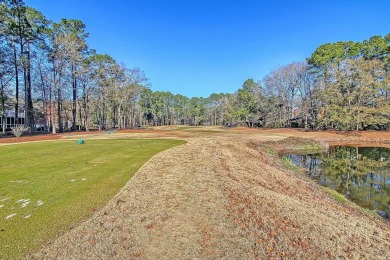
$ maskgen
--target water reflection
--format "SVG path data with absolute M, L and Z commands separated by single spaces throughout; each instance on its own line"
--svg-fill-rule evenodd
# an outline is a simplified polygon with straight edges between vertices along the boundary
M 383 215 L 390 216 L 390 149 L 377 147 L 348 147 L 336 146 L 329 149 L 326 153 L 320 154 L 294 155 L 287 155 L 288 158 L 296 165 L 307 169 L 307 175 L 316 180 L 322 185 L 333 189 L 346 196 L 359 205 L 366 208 L 377 210 Z

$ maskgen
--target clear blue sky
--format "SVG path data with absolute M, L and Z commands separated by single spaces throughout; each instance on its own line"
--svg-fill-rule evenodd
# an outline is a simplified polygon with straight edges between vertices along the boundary
M 266 1 L 256 0 L 158 0 L 25 0 L 26 4 L 39 10 L 49 19 L 59 22 L 61 18 L 80 19 L 85 23 L 90 34 L 88 41 L 90 47 L 103 54 L 108 54 L 128 67 L 141 67 L 150 79 L 153 90 L 167 91 L 188 96 L 207 96 L 214 92 L 234 93 L 248 77 L 259 81 L 274 68 L 295 61 L 303 61 L 322 43 L 351 40 L 361 41 L 375 35 L 384 35 L 390 32 L 390 0 L 360 0 Z

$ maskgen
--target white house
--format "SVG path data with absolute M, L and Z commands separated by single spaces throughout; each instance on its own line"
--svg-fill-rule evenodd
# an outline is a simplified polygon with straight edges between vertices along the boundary
M 19 110 L 18 113 L 18 119 L 16 123 L 15 120 L 15 111 L 13 110 L 6 110 L 5 113 L 5 126 L 6 130 L 10 129 L 18 125 L 23 125 L 25 119 L 24 110 Z M 3 119 L 4 118 L 0 117 L 0 127 L 1 131 L 3 127 Z

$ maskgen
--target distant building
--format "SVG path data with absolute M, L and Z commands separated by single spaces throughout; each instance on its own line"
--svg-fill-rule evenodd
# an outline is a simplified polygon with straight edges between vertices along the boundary
M 18 125 L 23 125 L 25 120 L 24 110 L 19 110 L 17 122 L 15 122 L 15 114 L 14 110 L 6 110 L 5 113 L 5 126 L 6 130 L 9 130 L 14 127 Z M 3 130 L 3 119 L 4 118 L 0 117 L 0 129 Z

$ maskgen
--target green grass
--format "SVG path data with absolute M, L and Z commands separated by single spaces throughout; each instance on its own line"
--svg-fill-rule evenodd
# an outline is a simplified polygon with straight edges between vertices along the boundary
M 60 141 L 20 144 L 0 147 L 0 206 L 0 249 L 0 259 L 7 259 L 20 257 L 36 249 L 46 241 L 53 238 L 91 216 L 97 210 L 102 207 L 125 185 L 136 171 L 149 159 L 158 152 L 183 143 L 183 141 L 169 140 L 121 140 L 87 140 L 85 144 L 77 145 L 75 141 Z M 22 199 L 28 199 L 29 203 L 24 205 Z M 12 214 L 17 215 L 5 219 Z
M 266 146 L 263 148 L 265 148 L 265 152 L 272 157 L 274 157 L 278 155 L 278 152 L 274 149 L 270 147 Z
M 376 217 L 379 218 L 379 216 L 376 210 L 374 210 L 367 208 L 362 207 L 352 201 L 348 199 L 343 195 L 332 189 L 328 187 L 322 187 L 329 195 L 332 198 L 338 202 L 342 204 L 353 205 L 357 207 L 361 213 L 366 214 L 372 217 Z
M 293 164 L 293 162 L 288 158 L 283 156 L 282 159 L 284 169 L 285 168 L 299 174 L 300 173 L 302 172 L 302 168 L 299 167 Z
M 349 203 L 351 202 L 347 199 L 343 195 L 332 189 L 327 187 L 324 187 L 324 189 L 330 196 L 331 197 L 335 200 L 339 202 L 344 204 L 345 203 Z
M 283 153 L 305 154 L 314 153 L 318 153 L 326 150 L 326 146 L 323 144 L 319 142 L 314 140 L 296 137 L 289 137 L 284 139 L 275 141 L 270 141 L 268 142 L 269 146 Z

